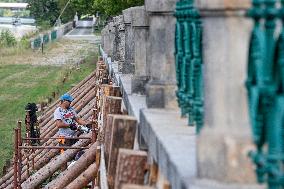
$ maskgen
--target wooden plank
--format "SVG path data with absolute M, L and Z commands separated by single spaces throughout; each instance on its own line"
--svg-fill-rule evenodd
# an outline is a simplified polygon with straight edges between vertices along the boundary
M 107 121 L 107 115 L 110 114 L 121 114 L 121 107 L 122 99 L 121 97 L 105 96 L 103 98 L 103 116 L 102 114 L 103 118 L 103 128 L 107 127 L 105 126 Z
M 103 92 L 105 96 L 112 96 L 121 97 L 120 87 L 118 86 L 103 84 L 102 86 Z
M 100 189 L 108 189 L 107 179 L 106 172 L 105 160 L 104 155 L 104 149 L 105 149 L 103 145 L 101 147 L 101 156 L 99 170 L 99 183 Z
M 150 165 L 150 169 L 149 182 L 150 185 L 155 185 L 157 183 L 158 175 L 158 165 L 154 162 Z
M 135 134 L 137 125 L 137 121 L 134 116 L 118 115 L 114 115 L 113 118 L 113 123 L 111 131 L 111 137 L 109 149 L 109 157 L 107 166 L 108 174 L 108 179 L 109 185 L 111 189 L 114 188 L 114 183 L 115 175 L 116 171 L 117 159 L 119 148 L 133 149 L 134 144 Z
M 104 133 L 104 141 L 105 151 L 105 155 L 106 167 L 108 167 L 108 163 L 110 151 L 110 145 L 112 130 L 113 124 L 113 120 L 114 114 L 108 114 L 107 117 L 107 123 L 105 124 Z
M 93 163 L 82 173 L 77 177 L 70 183 L 65 187 L 68 189 L 74 189 L 83 188 L 87 186 L 93 179 L 94 178 L 97 171 L 97 167 L 96 163 Z
M 145 172 L 147 165 L 147 153 L 144 151 L 140 151 L 124 149 L 119 149 L 119 153 L 118 157 L 116 173 L 115 182 L 115 189 L 121 189 L 123 184 L 136 184 L 143 185 L 144 181 Z

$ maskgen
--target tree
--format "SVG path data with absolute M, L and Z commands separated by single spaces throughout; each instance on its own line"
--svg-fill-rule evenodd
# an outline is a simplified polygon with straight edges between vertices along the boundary
M 51 26 L 55 23 L 61 12 L 63 12 L 61 19 L 64 23 L 72 20 L 76 12 L 80 15 L 94 15 L 100 11 L 101 15 L 112 16 L 119 14 L 125 9 L 134 6 L 144 5 L 144 0 L 69 0 L 53 0 L 27 0 L 27 3 L 29 3 L 28 9 L 30 10 L 31 14 L 36 20 L 37 24 L 41 24 L 43 22 L 48 22 Z M 64 8 L 69 1 L 69 3 L 65 11 Z
M 139 6 L 144 4 L 144 0 L 94 0 L 93 7 L 96 10 L 108 16 L 113 16 L 119 14 L 121 14 L 123 10 L 133 6 Z
M 30 13 L 36 20 L 37 25 L 41 25 L 43 23 L 48 23 L 51 25 L 53 25 L 56 21 L 59 15 L 59 11 L 58 2 L 55 0 L 27 0 L 28 4 L 28 10 L 30 10 Z

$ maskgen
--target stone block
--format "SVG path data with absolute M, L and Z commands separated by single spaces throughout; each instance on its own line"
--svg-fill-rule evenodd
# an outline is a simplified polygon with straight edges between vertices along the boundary
M 114 17 L 114 22 L 116 28 L 117 26 L 118 31 L 124 31 L 125 29 L 123 17 L 123 15 L 119 15 L 119 16 Z
M 122 62 L 124 62 L 125 58 L 125 29 L 123 20 L 123 16 L 122 15 L 114 17 L 114 25 L 115 29 L 113 45 L 112 60 Z M 120 72 L 120 69 L 119 70 Z
M 160 83 L 152 81 L 150 81 L 146 86 L 146 99 L 147 107 L 150 108 L 161 108 L 174 109 L 178 109 L 175 92 L 176 90 L 176 85 L 168 84 L 164 83 Z
M 248 156 L 248 152 L 254 149 L 251 139 L 250 134 L 245 135 L 241 133 L 237 133 L 225 132 L 222 133 L 217 130 L 213 128 L 204 128 L 202 132 L 198 138 L 198 169 L 199 177 L 202 178 L 210 179 L 225 183 L 242 183 L 252 184 L 256 183 L 256 179 L 254 171 L 254 166 Z
M 134 93 L 144 95 L 146 94 L 146 84 L 147 84 L 149 80 L 149 76 L 133 76 L 131 80 L 131 93 Z
M 148 13 L 146 11 L 144 6 L 141 6 L 137 7 L 133 7 L 132 18 L 132 26 L 134 27 L 149 26 L 149 20 Z
M 247 157 L 247 152 L 252 149 L 249 119 L 248 115 L 247 96 L 245 86 L 245 82 L 247 75 L 247 66 L 249 47 L 249 41 L 251 33 L 251 22 L 246 18 L 238 16 L 233 17 L 224 15 L 219 17 L 204 17 L 202 20 L 203 24 L 203 59 L 204 67 L 203 71 L 204 91 L 204 126 L 198 138 L 198 162 L 199 174 L 201 178 L 217 180 L 228 183 L 254 183 L 255 179 L 252 166 Z M 215 42 L 218 38 L 218 43 Z
M 150 108 L 165 108 L 165 98 L 164 100 L 165 95 L 164 86 L 162 85 L 157 85 L 150 84 L 146 85 L 146 99 L 147 107 Z
M 123 17 L 125 25 L 126 24 L 131 24 L 132 18 L 132 11 L 133 11 L 132 7 L 127 9 L 126 9 L 122 11 L 123 13 Z
M 148 28 L 140 28 L 134 27 L 134 56 L 135 72 L 135 76 L 150 76 L 150 66 L 148 62 L 147 61 L 147 57 L 146 55 L 148 38 L 149 31 L 148 33 Z
M 142 185 L 144 182 L 145 172 L 147 164 L 147 153 L 144 151 L 139 151 L 124 149 L 119 149 L 118 159 L 117 166 L 115 184 L 115 189 L 121 189 L 123 184 L 138 184 Z
M 128 64 L 124 63 L 123 65 L 122 63 L 121 72 L 121 73 L 126 74 L 131 74 L 135 72 L 135 67 L 133 63 L 132 64 Z
M 203 9 L 209 10 L 212 9 L 212 10 L 216 9 L 220 10 L 221 9 L 228 10 L 232 10 L 249 9 L 251 6 L 251 0 L 195 0 L 195 4 L 197 8 L 202 10 Z
M 153 12 L 157 13 L 162 12 L 172 12 L 172 14 L 175 10 L 176 4 L 179 0 L 145 0 L 145 7 L 147 12 Z
M 172 188 L 190 188 L 190 181 L 195 177 L 197 173 L 196 168 L 196 148 L 195 127 L 187 127 L 187 120 L 180 117 L 180 113 L 174 110 L 158 109 L 146 109 L 141 110 L 140 121 L 141 133 L 147 144 L 148 148 L 148 153 L 153 159 L 158 164 L 159 170 L 165 177 L 169 181 Z
M 172 16 L 169 15 L 165 16 L 156 16 L 152 15 L 150 19 L 149 37 L 148 40 L 149 41 L 146 52 L 147 58 L 147 62 L 150 66 L 151 75 L 151 79 L 161 81 L 165 81 L 169 83 L 175 84 L 176 82 L 175 59 L 174 55 L 175 51 L 175 29 L 176 19 Z
M 115 25 L 113 21 L 111 21 L 110 23 L 109 21 L 108 28 L 109 32 L 114 33 L 115 33 Z

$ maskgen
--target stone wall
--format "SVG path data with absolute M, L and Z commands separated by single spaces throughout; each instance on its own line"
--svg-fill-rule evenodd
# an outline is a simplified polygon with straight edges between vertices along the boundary
M 123 11 L 123 15 L 116 16 L 102 31 L 102 46 L 107 54 L 111 55 L 113 61 L 118 63 L 118 70 L 123 74 L 132 74 L 132 92 L 139 94 L 146 94 L 147 98 L 147 106 L 151 108 L 158 108 L 177 109 L 177 104 L 175 94 L 176 87 L 175 74 L 174 42 L 175 24 L 175 17 L 173 16 L 176 1 L 163 5 L 164 10 L 161 10 L 159 6 L 152 6 L 153 1 L 146 1 L 145 6 L 129 8 Z

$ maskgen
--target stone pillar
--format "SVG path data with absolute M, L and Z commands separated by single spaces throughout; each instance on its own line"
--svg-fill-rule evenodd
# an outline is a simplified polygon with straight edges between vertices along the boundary
M 105 41 L 106 31 L 106 27 L 104 27 L 101 32 L 101 45 L 104 50 L 105 48 Z
M 109 55 L 107 56 L 111 56 L 113 51 L 113 43 L 115 36 L 115 32 L 114 23 L 112 21 L 106 26 L 107 30 L 107 35 L 105 37 L 105 52 Z
M 245 82 L 247 75 L 248 48 L 252 25 L 251 20 L 245 17 L 245 13 L 250 6 L 250 0 L 236 0 L 232 1 L 216 0 L 196 0 L 196 4 L 200 12 L 202 18 L 203 34 L 203 69 L 205 104 L 204 111 L 204 126 L 198 138 L 198 171 L 199 177 L 203 178 L 216 180 L 227 183 L 256 183 L 255 176 L 253 172 L 254 169 L 251 162 L 247 156 L 248 152 L 253 148 L 248 113 L 248 106 L 245 86 Z
M 125 28 L 125 61 L 123 65 L 122 64 L 121 72 L 124 74 L 133 74 L 134 72 L 134 49 L 133 32 L 131 23 L 132 21 L 132 12 L 133 8 L 129 8 L 125 10 L 123 10 L 123 16 Z
M 145 86 L 149 79 L 150 75 L 150 69 L 148 64 L 146 60 L 147 56 L 146 55 L 146 47 L 147 47 L 149 24 L 148 15 L 146 11 L 144 6 L 139 6 L 141 7 L 133 7 L 132 22 L 133 31 L 134 35 L 134 57 L 135 73 L 132 79 L 131 89 L 132 93 L 136 93 L 145 94 Z
M 176 88 L 175 59 L 174 55 L 175 43 L 175 26 L 176 20 L 174 16 L 175 6 L 177 0 L 145 0 L 145 8 L 149 15 L 149 41 L 146 52 L 147 56 L 147 63 L 149 63 L 150 76 L 150 80 L 146 87 L 146 100 L 148 108 L 177 108 L 177 103 L 175 93 Z
M 125 27 L 123 19 L 123 15 L 119 15 L 119 16 L 114 17 L 114 27 L 115 35 L 113 43 L 113 47 L 112 58 L 113 60 L 118 62 L 118 69 L 120 73 L 122 69 L 122 67 L 123 63 L 124 65 L 125 59 Z

